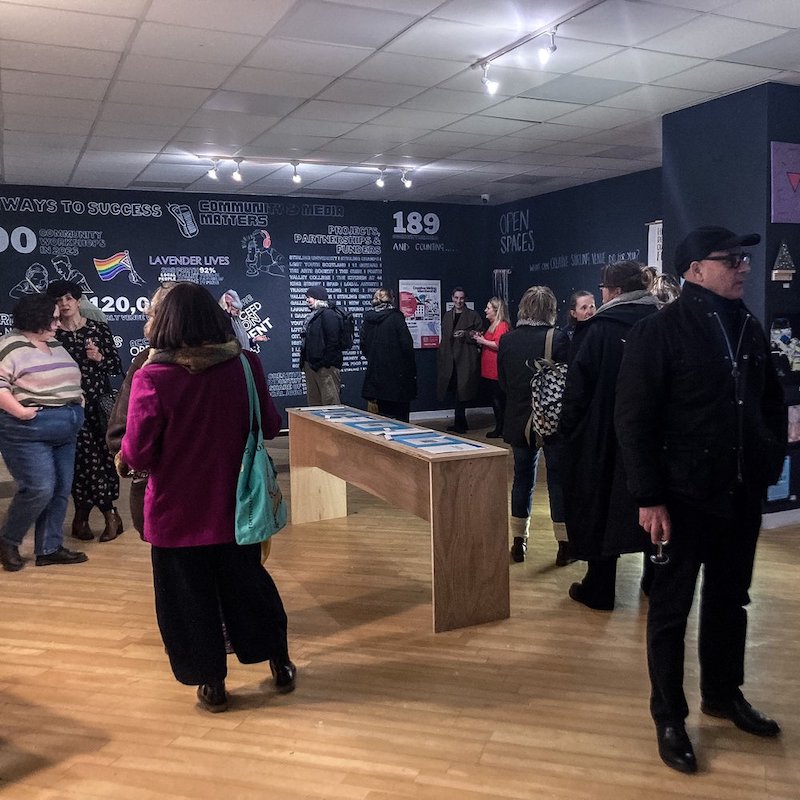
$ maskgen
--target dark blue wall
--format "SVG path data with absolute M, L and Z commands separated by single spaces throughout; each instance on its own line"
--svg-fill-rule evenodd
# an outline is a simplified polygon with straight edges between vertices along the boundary
M 630 259 L 647 262 L 647 223 L 661 218 L 661 170 L 654 169 L 565 190 L 493 208 L 488 247 L 490 269 L 512 268 L 509 298 L 514 309 L 525 290 L 532 285 L 546 285 L 553 289 L 562 310 L 570 294 L 577 289 L 587 289 L 595 294 L 599 306 L 600 300 L 598 286 L 601 267 L 609 262 Z

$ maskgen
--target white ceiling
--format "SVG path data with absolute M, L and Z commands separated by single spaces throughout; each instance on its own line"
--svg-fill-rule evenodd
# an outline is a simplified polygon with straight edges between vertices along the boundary
M 606 0 L 570 19 L 592 3 L 583 0 L 55 0 L 0 0 L 0 181 L 13 184 L 231 192 L 379 200 L 417 199 L 476 204 L 485 193 L 498 204 L 661 165 L 660 118 L 666 113 L 768 81 L 800 85 L 800 0 Z M 543 36 L 495 60 L 488 75 L 502 84 L 494 97 L 484 93 L 476 63 L 531 33 L 545 31 L 560 20 L 552 61 L 541 67 L 536 52 L 548 39 Z M 241 157 L 242 183 L 232 181 L 233 162 L 222 162 L 216 182 L 207 176 L 211 156 Z M 399 168 L 413 169 L 413 189 L 402 188 Z M 291 160 L 299 161 L 303 184 L 291 183 Z M 374 185 L 380 167 L 390 167 L 383 190 Z

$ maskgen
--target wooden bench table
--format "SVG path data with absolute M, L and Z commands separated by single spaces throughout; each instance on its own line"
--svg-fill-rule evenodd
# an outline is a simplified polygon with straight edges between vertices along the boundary
M 292 522 L 299 524 L 347 516 L 347 482 L 431 523 L 433 628 L 437 632 L 507 618 L 510 612 L 508 539 L 507 450 L 410 425 L 344 406 L 288 410 Z

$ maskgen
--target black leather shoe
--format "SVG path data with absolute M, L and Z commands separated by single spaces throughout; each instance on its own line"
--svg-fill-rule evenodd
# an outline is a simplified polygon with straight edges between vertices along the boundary
M 500 430 L 492 430 L 494 431 L 487 432 L 486 437 L 490 439 L 501 438 L 503 434 L 504 433 Z
M 86 554 L 82 552 L 72 551 L 62 546 L 57 550 L 50 554 L 36 556 L 36 566 L 59 565 L 64 565 L 82 563 L 88 560 Z
M 10 543 L 3 539 L 0 539 L 0 560 L 4 570 L 12 572 L 21 570 L 25 565 L 25 560 L 21 557 L 17 546 Z
M 684 726 L 671 726 L 657 726 L 657 737 L 659 754 L 663 762 L 668 766 L 678 771 L 689 774 L 697 772 L 697 764 L 691 741 L 688 736 Z
M 270 668 L 273 676 L 276 689 L 279 693 L 288 693 L 294 691 L 295 687 L 296 671 L 296 667 L 291 661 L 279 662 L 274 660 L 270 660 Z
M 579 582 L 571 584 L 568 593 L 570 598 L 594 610 L 607 611 L 611 611 L 615 608 L 613 599 L 609 604 L 607 601 L 599 601 L 589 596 L 583 584 Z
M 467 426 L 459 424 L 455 424 L 453 425 L 447 426 L 446 430 L 449 432 L 453 432 L 457 434 L 463 434 L 467 432 L 468 428 Z
M 728 703 L 719 705 L 704 700 L 701 704 L 701 711 L 710 716 L 731 720 L 740 729 L 751 734 L 764 737 L 777 737 L 781 731 L 779 724 L 750 705 L 743 696 L 739 695 Z
M 226 711 L 228 707 L 228 696 L 225 690 L 224 680 L 198 686 L 197 693 L 197 697 L 199 702 L 202 707 L 212 713 L 218 713 Z

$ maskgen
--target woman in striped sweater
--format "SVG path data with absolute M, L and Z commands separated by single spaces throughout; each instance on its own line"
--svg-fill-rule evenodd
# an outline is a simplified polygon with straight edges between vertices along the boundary
M 13 309 L 15 330 L 0 338 L 0 452 L 17 484 L 17 490 L 0 529 L 0 561 L 5 571 L 18 571 L 26 565 L 18 549 L 31 526 L 35 526 L 35 553 L 37 566 L 79 563 L 88 560 L 84 553 L 70 551 L 63 546 L 63 527 L 72 481 L 77 436 L 84 420 L 80 369 L 54 336 L 60 317 L 56 301 L 45 295 L 37 294 L 23 297 Z

